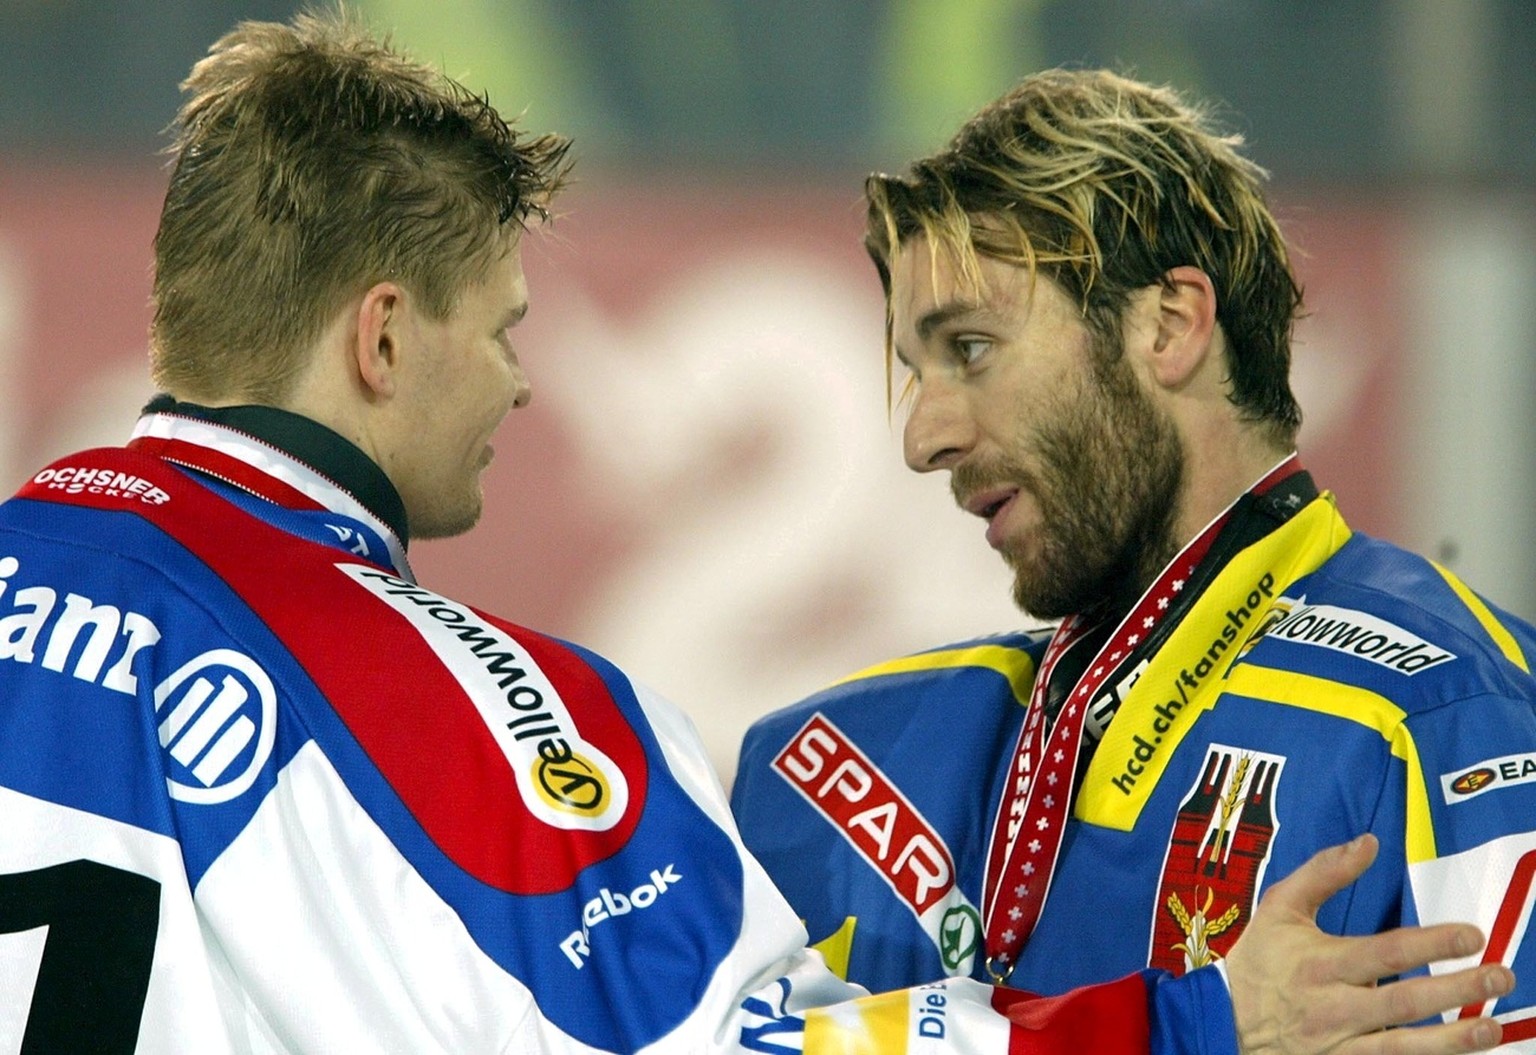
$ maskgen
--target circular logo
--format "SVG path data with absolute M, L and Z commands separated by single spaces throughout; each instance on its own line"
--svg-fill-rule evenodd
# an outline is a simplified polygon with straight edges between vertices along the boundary
M 273 752 L 277 720 L 277 695 L 269 675 L 250 656 L 228 649 L 212 649 L 189 660 L 153 689 L 160 740 L 166 761 L 168 792 L 174 800 L 198 804 L 214 804 L 230 801 L 249 789 Z
M 980 919 L 975 910 L 966 905 L 959 905 L 948 910 L 942 918 L 940 928 L 940 953 L 945 969 L 952 974 L 962 970 L 980 946 Z
M 588 817 L 598 817 L 607 809 L 611 796 L 608 780 L 599 768 L 584 756 L 569 751 L 567 757 L 555 762 L 541 756 L 534 764 L 535 787 L 541 799 L 556 810 Z
M 1465 796 L 1481 789 L 1494 780 L 1496 773 L 1489 767 L 1480 767 L 1464 774 L 1454 780 L 1450 786 L 1452 791 Z

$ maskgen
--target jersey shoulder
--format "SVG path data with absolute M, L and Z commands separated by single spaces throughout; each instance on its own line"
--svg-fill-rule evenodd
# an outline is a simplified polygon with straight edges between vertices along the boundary
M 1320 568 L 1290 584 L 1275 601 L 1242 659 L 1248 664 L 1279 669 L 1350 685 L 1385 697 L 1410 714 L 1466 697 L 1490 694 L 1536 700 L 1536 684 L 1530 675 L 1530 658 L 1536 654 L 1536 629 L 1480 596 L 1446 568 L 1392 544 L 1357 534 Z
M 1043 630 L 1013 631 L 963 640 L 874 664 L 845 676 L 808 697 L 774 711 L 755 722 L 746 735 L 748 743 L 762 739 L 779 740 L 816 713 L 853 718 L 862 713 L 878 711 L 880 722 L 901 721 L 964 700 L 988 706 L 1026 704 L 1037 666 L 1051 635 L 1049 627 Z

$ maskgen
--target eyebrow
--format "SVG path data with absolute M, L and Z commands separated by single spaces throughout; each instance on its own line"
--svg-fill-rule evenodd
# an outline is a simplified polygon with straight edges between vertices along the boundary
M 936 329 L 956 319 L 986 310 L 982 306 L 972 301 L 963 301 L 957 300 L 937 307 L 924 314 L 914 326 L 920 342 L 926 342 Z M 916 372 L 911 363 L 898 346 L 893 341 L 892 350 L 895 357 L 906 369 Z
M 915 328 L 919 339 L 926 341 L 937 328 L 957 318 L 972 314 L 981 310 L 981 306 L 971 301 L 955 301 L 938 307 L 924 314 L 917 322 Z

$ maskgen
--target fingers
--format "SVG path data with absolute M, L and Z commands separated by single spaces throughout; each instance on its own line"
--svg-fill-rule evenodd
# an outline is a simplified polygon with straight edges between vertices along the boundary
M 1457 959 L 1473 955 L 1483 946 L 1483 934 L 1473 925 L 1456 923 L 1397 929 L 1337 944 L 1332 948 L 1335 978 L 1357 985 L 1368 985 L 1382 978 L 1399 975 L 1434 962 Z
M 1497 1046 L 1502 1036 L 1501 1025 L 1492 1019 L 1480 1018 L 1409 1029 L 1391 1030 L 1356 1038 L 1339 1048 L 1339 1055 L 1450 1055 L 1487 1050 Z
M 1464 1007 L 1483 1008 L 1485 1001 L 1505 995 L 1514 988 L 1514 974 L 1503 965 L 1489 964 L 1436 976 L 1420 976 L 1391 983 L 1374 989 L 1364 988 L 1357 990 L 1362 1003 L 1358 1021 L 1369 1029 L 1380 1029 L 1413 1023 L 1447 1012 L 1456 1012 Z
M 1501 964 L 1483 964 L 1435 975 L 1425 974 L 1378 985 L 1380 979 L 1418 971 L 1435 962 L 1469 962 L 1483 946 L 1483 935 L 1473 925 L 1451 924 L 1403 928 L 1375 935 L 1342 938 L 1321 933 L 1315 919 L 1322 904 L 1361 876 L 1378 855 L 1378 840 L 1365 834 L 1344 845 L 1322 850 L 1265 894 L 1248 928 L 1227 954 L 1228 981 L 1241 1050 L 1248 1052 L 1330 1051 L 1336 1055 L 1451 1055 L 1488 1049 L 1500 1043 L 1501 1026 L 1482 1014 L 1492 1000 L 1513 991 L 1514 975 Z M 1463 1013 L 1473 1017 L 1436 1022 L 1439 1015 Z
M 1307 919 L 1314 919 L 1321 905 L 1330 897 L 1359 878 L 1374 860 L 1379 846 L 1375 836 L 1368 833 L 1357 837 L 1348 843 L 1321 850 L 1287 877 L 1273 886 L 1262 900 L 1267 906 L 1295 913 Z

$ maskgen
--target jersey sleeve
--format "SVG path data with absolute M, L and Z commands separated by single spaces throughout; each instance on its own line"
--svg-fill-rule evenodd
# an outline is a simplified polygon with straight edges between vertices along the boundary
M 1511 1050 L 1536 1051 L 1536 935 L 1529 926 L 1536 899 L 1536 708 L 1528 676 L 1427 713 L 1413 716 L 1406 722 L 1399 746 L 1408 761 L 1404 840 L 1407 878 L 1403 916 L 1406 923 L 1473 922 L 1489 937 L 1484 950 L 1475 956 L 1434 966 L 1436 971 L 1449 971 L 1479 963 L 1500 962 L 1514 970 L 1517 982 L 1513 993 L 1490 1003 L 1467 1007 L 1447 1018 L 1490 1014 L 1502 1022 L 1505 1042 L 1523 1045 Z
M 1039 638 L 1012 634 L 951 645 L 875 665 L 757 722 L 744 738 L 731 803 L 745 841 L 843 976 L 875 990 L 892 989 L 949 976 L 979 977 L 981 860 L 1034 675 Z

